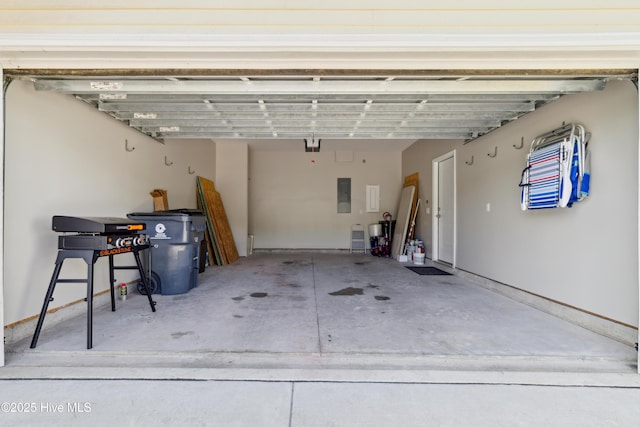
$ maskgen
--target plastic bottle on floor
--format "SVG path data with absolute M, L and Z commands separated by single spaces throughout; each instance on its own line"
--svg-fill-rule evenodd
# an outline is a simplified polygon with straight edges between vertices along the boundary
M 127 297 L 127 287 L 125 283 L 121 283 L 120 286 L 120 299 L 123 301 L 125 301 Z

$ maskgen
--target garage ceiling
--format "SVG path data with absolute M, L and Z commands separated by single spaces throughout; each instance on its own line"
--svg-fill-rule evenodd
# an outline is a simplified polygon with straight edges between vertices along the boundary
M 609 74 L 584 74 L 486 75 L 444 73 L 424 75 L 270 75 L 198 76 L 155 75 L 151 76 L 30 76 L 37 90 L 70 94 L 155 139 L 162 140 L 170 138 L 227 139 L 294 139 L 298 140 L 355 139 L 407 140 L 428 139 L 455 139 L 470 140 L 496 129 L 566 94 L 603 90 L 608 79 L 621 77 Z

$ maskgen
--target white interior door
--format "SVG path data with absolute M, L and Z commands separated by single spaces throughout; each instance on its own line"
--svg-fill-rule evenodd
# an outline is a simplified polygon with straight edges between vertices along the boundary
M 456 231 L 455 222 L 456 216 L 455 207 L 455 152 L 451 152 L 446 155 L 434 160 L 433 166 L 434 172 L 434 209 L 434 240 L 433 244 L 434 252 L 433 258 L 438 261 L 445 262 L 455 267 L 455 251 Z

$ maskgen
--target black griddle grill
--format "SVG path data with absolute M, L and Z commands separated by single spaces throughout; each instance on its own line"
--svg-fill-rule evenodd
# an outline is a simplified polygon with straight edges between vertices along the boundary
M 140 274 L 140 280 L 146 292 L 152 312 L 156 311 L 150 290 L 148 279 L 141 262 L 139 252 L 149 248 L 149 240 L 147 235 L 139 232 L 145 231 L 145 223 L 124 218 L 102 217 L 87 217 L 53 216 L 52 221 L 52 229 L 58 232 L 75 234 L 65 234 L 58 237 L 58 253 L 53 274 L 49 285 L 30 348 L 35 348 L 39 337 L 49 304 L 53 299 L 53 294 L 57 283 L 86 283 L 87 287 L 86 302 L 87 300 L 87 350 L 92 348 L 93 273 L 94 265 L 98 258 L 108 256 L 109 263 L 111 307 L 112 311 L 116 311 L 115 298 L 115 285 L 114 270 L 138 270 Z M 64 261 L 71 258 L 79 258 L 84 260 L 88 267 L 86 279 L 60 279 L 59 275 Z M 136 266 L 115 266 L 113 256 L 124 253 L 132 253 L 136 262 Z

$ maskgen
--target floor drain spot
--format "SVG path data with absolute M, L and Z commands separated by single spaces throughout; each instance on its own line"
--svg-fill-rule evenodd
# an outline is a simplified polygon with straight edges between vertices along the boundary
M 384 296 L 375 296 L 375 299 L 381 301 L 385 301 L 390 300 L 390 297 Z

